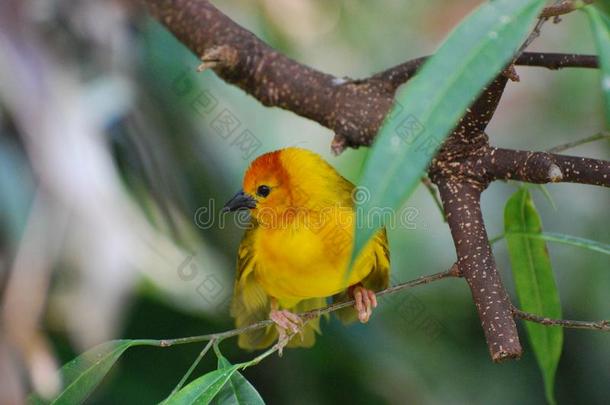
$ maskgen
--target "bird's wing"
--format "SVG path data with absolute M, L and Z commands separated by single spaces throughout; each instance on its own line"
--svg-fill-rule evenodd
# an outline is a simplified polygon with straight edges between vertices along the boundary
M 373 267 L 367 277 L 362 280 L 362 285 L 369 290 L 378 291 L 385 289 L 389 286 L 390 276 L 390 260 L 387 236 L 385 228 L 383 228 L 375 235 L 370 254 L 374 255 Z M 352 306 L 335 311 L 335 315 L 344 323 L 350 323 L 358 319 L 357 311 Z M 333 296 L 334 303 L 349 301 L 353 298 L 348 295 L 347 290 Z
M 270 310 L 270 298 L 256 279 L 254 271 L 257 265 L 253 243 L 255 226 L 245 232 L 238 251 L 237 266 L 237 271 L 233 298 L 231 306 L 231 314 L 235 319 L 237 329 L 268 319 Z M 271 345 L 278 337 L 277 331 L 274 325 L 268 327 L 240 334 L 238 338 L 238 345 L 243 348 L 252 350 L 265 348 Z M 288 347 L 311 347 L 315 341 L 315 335 L 319 330 L 319 319 L 313 319 L 306 324 L 302 331 L 301 335 L 296 336 L 289 342 Z M 325 298 L 313 298 L 299 301 L 294 307 L 288 309 L 296 313 L 323 307 L 326 303 Z
M 231 305 L 231 315 L 235 318 L 236 328 L 241 328 L 268 318 L 270 307 L 270 299 L 256 279 L 254 272 L 256 265 L 253 243 L 256 226 L 246 230 L 238 249 L 236 276 L 233 299 Z M 268 327 L 239 335 L 238 342 L 239 346 L 248 349 L 255 349 L 264 348 L 272 344 L 277 337 L 277 333 L 273 327 Z
M 386 229 L 383 228 L 375 235 L 375 263 L 373 269 L 369 275 L 362 281 L 365 288 L 375 291 L 383 290 L 389 286 L 390 276 L 390 260 L 389 247 Z

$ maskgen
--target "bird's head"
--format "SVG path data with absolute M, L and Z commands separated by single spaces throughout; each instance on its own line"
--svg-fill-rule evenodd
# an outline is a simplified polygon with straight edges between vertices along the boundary
M 242 209 L 249 209 L 255 218 L 259 220 L 264 216 L 285 216 L 288 212 L 293 213 L 300 210 L 314 210 L 319 207 L 343 203 L 345 193 L 341 193 L 342 189 L 349 188 L 350 184 L 337 173 L 334 168 L 322 159 L 319 155 L 304 149 L 292 147 L 264 154 L 255 159 L 246 171 L 243 181 L 243 188 L 229 201 L 224 205 L 224 211 L 234 211 Z

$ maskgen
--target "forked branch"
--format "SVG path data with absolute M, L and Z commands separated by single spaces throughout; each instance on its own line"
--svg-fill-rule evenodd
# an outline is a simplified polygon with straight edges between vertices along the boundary
M 206 0 L 141 0 L 156 18 L 196 55 L 202 59 L 202 67 L 212 69 L 224 80 L 239 87 L 265 105 L 282 108 L 319 123 L 334 131 L 333 151 L 339 153 L 347 147 L 370 146 L 393 101 L 395 89 L 412 77 L 424 61 L 425 57 L 406 62 L 365 79 L 352 80 L 327 74 L 300 63 L 274 50 L 249 31 L 235 23 Z M 597 67 L 596 57 L 587 55 L 526 53 L 517 59 L 517 64 L 545 67 L 552 69 L 567 67 Z
M 355 80 L 335 77 L 295 61 L 272 49 L 253 34 L 231 20 L 206 0 L 140 0 L 161 23 L 202 60 L 201 69 L 211 68 L 222 79 L 241 88 L 264 105 L 280 107 L 312 120 L 334 131 L 335 136 L 330 146 L 338 154 L 346 148 L 371 145 L 382 121 L 392 106 L 396 89 L 416 74 L 426 57 L 411 60 L 364 79 Z M 565 181 L 608 186 L 608 162 L 539 152 L 513 151 L 490 147 L 485 130 L 494 113 L 507 83 L 506 75 L 499 73 L 498 77 L 486 87 L 456 127 L 432 162 L 428 171 L 429 177 L 439 188 L 456 249 L 458 272 L 468 282 L 487 340 L 493 361 L 519 357 L 521 350 L 511 303 L 500 279 L 488 241 L 480 207 L 480 195 L 491 181 L 510 178 L 533 182 Z M 596 56 L 570 54 L 524 53 L 515 60 L 517 65 L 536 66 L 556 69 L 570 67 L 597 68 Z M 544 9 L 541 18 L 564 14 L 577 8 L 579 2 L 566 1 Z M 235 334 L 268 325 L 269 320 L 238 331 L 229 332 Z M 323 310 L 330 312 L 334 306 Z
M 537 152 L 510 150 L 492 147 L 483 164 L 492 180 L 507 180 L 511 179 L 533 183 L 569 182 L 610 187 L 610 162 L 602 160 L 580 157 L 561 155 L 545 152 Z

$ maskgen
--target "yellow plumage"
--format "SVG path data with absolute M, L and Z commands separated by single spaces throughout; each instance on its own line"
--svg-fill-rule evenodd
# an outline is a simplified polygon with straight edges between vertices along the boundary
M 244 176 L 242 200 L 248 199 L 252 217 L 251 228 L 246 231 L 239 248 L 236 279 L 231 311 L 238 328 L 269 318 L 272 299 L 282 308 L 297 313 L 325 306 L 329 296 L 336 301 L 348 300 L 347 288 L 360 283 L 367 289 L 376 291 L 387 287 L 389 279 L 389 256 L 385 230 L 380 230 L 357 258 L 347 280 L 346 271 L 350 261 L 354 234 L 355 213 L 352 198 L 353 185 L 341 176 L 318 155 L 300 148 L 288 148 L 260 156 L 251 165 Z M 264 329 L 240 335 L 238 343 L 242 348 L 253 349 L 263 348 L 272 344 L 278 337 L 275 327 Z M 302 336 L 295 336 L 288 345 L 310 347 L 315 341 L 315 333 L 319 331 L 319 318 L 305 325 Z M 355 309 L 347 308 L 336 314 L 345 321 L 355 319 Z

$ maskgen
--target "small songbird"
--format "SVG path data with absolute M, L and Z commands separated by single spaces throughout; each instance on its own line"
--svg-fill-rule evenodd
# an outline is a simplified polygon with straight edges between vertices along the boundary
M 355 212 L 352 194 L 355 187 L 317 154 L 300 148 L 291 147 L 261 155 L 252 162 L 244 175 L 243 188 L 224 206 L 223 211 L 250 210 L 251 223 L 244 235 L 238 250 L 236 279 L 231 310 L 237 329 L 269 318 L 275 322 L 274 326 L 241 334 L 238 341 L 240 348 L 257 349 L 268 347 L 277 339 L 285 341 L 291 336 L 288 347 L 311 347 L 319 330 L 319 318 L 304 323 L 297 313 L 326 306 L 329 297 L 338 302 L 354 299 L 356 305 L 334 312 L 344 323 L 357 319 L 364 323 L 368 321 L 377 302 L 375 292 L 387 287 L 389 282 L 389 252 L 385 229 L 381 229 L 368 243 L 353 263 L 349 273 L 355 229 Z

